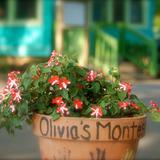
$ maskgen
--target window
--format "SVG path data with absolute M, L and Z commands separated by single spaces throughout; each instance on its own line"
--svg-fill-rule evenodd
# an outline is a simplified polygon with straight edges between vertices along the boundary
M 6 19 L 7 17 L 7 11 L 8 13 L 7 8 L 7 0 L 0 0 L 0 21 L 2 19 Z
M 38 22 L 39 23 L 41 19 L 40 20 L 42 11 L 41 9 L 42 5 L 42 0 L 0 0 L 0 24 L 13 24 L 11 25 L 18 24 L 23 24 L 29 22 L 31 22 L 27 24 L 34 24 Z
M 108 0 L 103 0 L 105 1 L 100 0 L 100 1 L 95 0 L 94 2 L 93 0 L 93 20 L 96 22 L 104 22 L 106 20 L 107 14 L 106 10 L 106 6 L 108 2 Z
M 86 6 L 84 2 L 75 2 L 69 1 L 71 2 L 64 2 L 64 9 L 63 13 L 64 12 L 63 16 L 64 22 L 65 25 L 74 26 L 81 26 L 85 25 L 86 21 L 85 22 L 86 18 L 85 16 L 86 10 L 85 6 L 86 8 Z
M 25 19 L 36 18 L 36 6 L 37 0 L 16 0 L 16 18 L 19 19 Z
M 125 0 L 113 0 L 113 21 L 116 22 L 120 22 L 125 20 Z
M 130 7 L 131 5 L 130 15 L 130 19 L 131 23 L 142 23 L 143 21 L 143 5 L 142 0 L 131 0 L 131 4 Z
M 93 5 L 93 21 L 98 22 L 107 22 L 111 23 L 124 22 L 127 24 L 144 25 L 144 23 L 147 23 L 147 13 L 146 15 L 147 11 L 148 7 L 147 8 L 148 0 L 94 0 L 92 1 Z

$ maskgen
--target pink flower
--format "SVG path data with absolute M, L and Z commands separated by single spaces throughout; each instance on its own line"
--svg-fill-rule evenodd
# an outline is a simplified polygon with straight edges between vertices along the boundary
M 95 80 L 97 76 L 97 72 L 95 72 L 92 70 L 88 72 L 87 75 L 87 81 L 90 82 L 94 81 Z
M 60 64 L 60 63 L 57 59 L 55 62 L 56 67 L 57 66 L 61 65 Z
M 11 79 L 11 77 L 9 77 L 8 80 L 7 84 L 11 90 L 11 88 L 18 88 L 17 79 Z
M 11 110 L 12 113 L 15 112 L 15 104 L 14 106 L 13 104 L 9 106 Z
M 15 105 L 13 104 L 13 100 L 10 100 L 9 103 L 9 108 L 10 108 L 12 113 L 15 112 Z
M 58 53 L 54 50 L 53 50 L 49 59 L 47 63 L 47 64 L 48 67 L 52 66 L 53 63 L 56 57 L 60 56 L 62 55 Z M 57 59 L 55 65 L 59 65 L 59 61 L 58 63 Z
M 22 99 L 20 94 L 20 90 L 14 89 L 11 90 L 11 96 L 12 94 L 13 101 L 15 101 L 19 103 L 21 99 Z
M 17 76 L 17 75 L 21 73 L 18 71 L 13 71 L 9 73 L 8 74 L 7 87 L 10 89 L 14 88 L 18 88 L 19 84 L 19 80 Z
M 62 96 L 58 96 L 60 97 L 53 98 L 51 103 L 53 104 L 57 104 L 59 106 L 65 103 L 64 102 L 62 99 Z
M 74 107 L 77 109 L 82 109 L 83 105 L 83 102 L 77 98 L 78 99 L 75 99 L 73 103 L 74 103 Z
M 8 77 L 11 77 L 13 79 L 17 78 L 17 75 L 20 74 L 20 71 L 13 71 L 9 73 L 8 72 Z
M 58 54 L 54 49 L 51 54 L 51 57 L 56 57 Z
M 96 116 L 94 117 L 98 118 L 103 116 L 102 108 L 99 106 L 92 106 L 91 109 L 92 111 L 91 116 Z
M 53 66 L 52 65 L 53 60 L 54 61 L 53 57 L 50 57 L 47 63 L 47 67 Z
M 160 113 L 160 109 L 157 109 L 157 112 Z
M 6 85 L 3 90 L 3 94 L 6 95 L 9 93 L 10 93 L 10 89 L 8 85 Z
M 130 104 L 132 108 L 137 109 L 135 110 L 140 110 L 140 107 L 135 103 L 131 102 Z
M 122 90 L 127 92 L 128 96 L 132 95 L 131 94 L 132 89 L 132 85 L 130 83 L 126 82 L 122 82 L 118 85 L 120 86 L 120 90 L 121 88 Z
M 50 84 L 51 82 L 51 85 L 59 84 L 59 76 L 55 75 L 56 76 L 51 76 L 51 77 L 48 81 Z
M 118 102 L 118 104 L 119 108 L 124 109 L 125 109 L 131 104 L 128 102 Z
M 58 82 L 59 88 L 60 90 L 64 88 L 65 90 L 67 88 L 67 84 L 68 86 L 71 82 L 65 77 L 61 78 L 60 77 L 59 84 Z
M 61 114 L 62 116 L 70 114 L 69 113 L 68 108 L 67 108 L 65 103 L 63 104 L 61 104 L 56 110 L 56 112 Z
M 158 109 L 158 103 L 154 102 L 156 101 L 151 100 L 150 103 L 150 104 L 154 109 Z

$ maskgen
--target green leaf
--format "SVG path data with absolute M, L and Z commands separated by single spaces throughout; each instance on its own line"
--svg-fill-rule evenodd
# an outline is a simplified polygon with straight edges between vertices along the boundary
M 98 104 L 103 108 L 107 107 L 106 106 L 106 104 L 105 100 L 103 100 Z
M 54 69 L 59 75 L 62 74 L 62 70 L 60 66 L 55 66 Z
M 78 74 L 84 77 L 86 75 L 86 71 L 82 68 L 77 67 L 77 70 Z
M 94 93 L 98 93 L 100 90 L 100 84 L 98 82 L 94 82 L 93 81 L 92 86 L 91 88 Z
M 60 114 L 59 114 L 54 111 L 51 115 L 53 120 L 55 121 L 56 120 L 60 118 Z
M 124 101 L 125 97 L 126 99 L 127 93 L 125 92 L 118 92 L 118 98 L 122 101 Z
M 27 89 L 31 83 L 31 79 L 25 79 L 23 82 L 24 89 L 27 90 Z
M 90 114 L 91 112 L 91 108 L 89 106 L 88 108 L 82 111 L 82 115 L 86 116 Z
M 47 110 L 46 113 L 48 115 L 52 113 L 53 112 L 53 108 L 50 107 L 45 110 Z
M 61 92 L 61 96 L 67 100 L 69 100 L 69 98 L 68 91 L 63 89 Z
M 112 104 L 110 110 L 111 116 L 114 116 L 119 114 L 120 113 L 120 109 L 119 108 L 116 104 Z
M 76 96 L 78 92 L 78 88 L 74 87 L 75 88 L 71 88 L 70 91 L 71 97 L 75 97 Z
M 107 93 L 111 95 L 112 95 L 116 93 L 116 90 L 111 86 L 107 86 Z
M 18 113 L 20 116 L 25 115 L 28 113 L 28 104 L 25 102 L 23 102 L 23 103 L 17 106 Z
M 30 73 L 31 71 L 32 75 L 37 75 L 37 66 L 36 65 L 32 65 L 30 68 Z
M 155 111 L 151 113 L 150 116 L 153 121 L 160 122 L 160 113 L 159 113 Z
M 43 72 L 41 73 L 47 73 L 51 72 L 51 68 L 47 67 L 45 69 L 44 67 L 41 71 Z

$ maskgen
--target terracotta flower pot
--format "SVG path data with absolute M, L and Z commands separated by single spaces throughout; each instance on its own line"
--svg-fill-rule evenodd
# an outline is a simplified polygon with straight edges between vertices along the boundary
M 131 160 L 135 158 L 137 148 L 139 139 L 144 136 L 146 120 L 145 116 L 136 117 L 132 118 L 105 118 L 103 119 L 70 117 L 62 117 L 54 122 L 50 116 L 41 115 L 36 113 L 33 117 L 33 130 L 34 134 L 38 136 L 39 140 L 41 155 L 43 160 L 107 160 Z

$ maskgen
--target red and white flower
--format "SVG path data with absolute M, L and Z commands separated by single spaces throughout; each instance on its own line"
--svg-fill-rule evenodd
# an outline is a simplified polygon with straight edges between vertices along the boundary
M 78 98 L 73 101 L 74 105 L 75 108 L 78 109 L 82 109 L 83 107 L 83 102 L 79 99 Z
M 14 103 L 13 105 L 13 101 L 12 98 L 9 102 L 9 108 L 10 108 L 12 113 L 15 112 L 16 109 Z
M 129 108 L 130 102 L 120 102 L 122 101 L 118 102 L 119 109 L 120 108 L 125 110 L 128 106 Z
M 13 101 L 15 101 L 19 103 L 21 99 L 22 99 L 20 94 L 20 90 L 14 89 L 11 90 L 11 96 L 12 94 Z
M 63 78 L 60 78 L 58 85 L 60 90 L 63 89 L 67 89 L 67 87 L 71 82 L 65 77 L 61 77 Z
M 59 84 L 59 76 L 57 75 L 53 76 L 51 76 L 51 77 L 48 81 L 50 84 L 51 82 L 51 85 Z
M 54 60 L 55 62 L 55 65 L 59 65 L 59 64 L 58 60 L 55 61 L 55 58 L 60 56 L 62 55 L 58 53 L 54 50 L 53 50 L 49 59 L 47 63 L 48 68 L 49 67 L 53 65 Z
M 57 104 L 59 106 L 65 103 L 64 102 L 62 99 L 62 96 L 58 96 L 60 97 L 53 98 L 51 103 L 53 104 Z
M 62 116 L 69 115 L 69 111 L 68 108 L 67 108 L 65 103 L 63 104 L 61 104 L 56 110 L 56 112 L 61 114 Z
M 157 109 L 157 112 L 160 113 L 160 109 Z
M 15 110 L 15 104 L 14 106 L 13 104 L 9 106 L 11 110 L 12 113 L 15 112 L 16 108 Z
M 9 105 L 13 105 L 13 101 L 15 101 L 19 103 L 21 99 L 20 91 L 19 89 L 19 85 L 20 79 L 18 78 L 18 74 L 20 74 L 20 72 L 18 71 L 13 71 L 9 73 L 8 72 L 8 76 L 7 85 L 4 87 L 3 92 L 0 93 L 0 103 L 2 103 L 6 96 L 11 94 L 11 100 L 12 104 Z
M 154 102 L 156 101 L 151 100 L 150 103 L 150 104 L 154 109 L 158 109 L 158 103 Z
M 21 73 L 18 71 L 13 71 L 9 73 L 8 74 L 7 87 L 10 89 L 14 88 L 18 88 L 19 86 L 19 80 L 17 76 L 17 75 Z
M 96 72 L 92 70 L 90 70 L 87 74 L 87 81 L 90 82 L 94 81 L 95 80 L 97 76 L 97 72 Z
M 102 117 L 103 116 L 103 112 L 101 107 L 99 106 L 92 106 L 91 109 L 92 111 L 91 116 L 93 116 L 97 118 Z
M 122 90 L 127 92 L 128 96 L 132 95 L 131 94 L 132 89 L 132 85 L 130 83 L 126 82 L 122 82 L 118 85 L 120 86 L 120 90 L 121 88 Z
M 10 77 L 9 76 L 7 84 L 11 90 L 11 88 L 18 88 L 18 86 L 17 79 L 13 79 Z
M 137 110 L 140 110 L 140 107 L 135 103 L 131 102 L 130 105 L 131 107 Z

